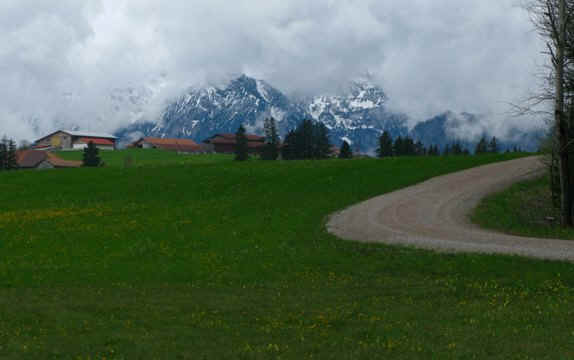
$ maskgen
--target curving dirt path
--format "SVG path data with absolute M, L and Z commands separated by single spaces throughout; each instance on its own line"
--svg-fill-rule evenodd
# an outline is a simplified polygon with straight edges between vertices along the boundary
M 377 197 L 346 209 L 331 216 L 327 225 L 328 231 L 343 239 L 367 242 L 376 242 L 408 245 L 422 248 L 453 252 L 501 253 L 548 259 L 574 260 L 574 241 L 550 239 L 527 238 L 503 234 L 480 228 L 468 221 L 468 215 L 484 196 L 503 189 L 515 182 L 539 175 L 543 168 L 539 157 L 528 157 L 483 166 L 434 178 L 420 184 Z

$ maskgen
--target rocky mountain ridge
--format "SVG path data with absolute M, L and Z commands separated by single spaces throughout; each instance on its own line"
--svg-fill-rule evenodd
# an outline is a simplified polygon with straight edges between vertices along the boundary
M 427 145 L 435 144 L 442 147 L 448 143 L 457 140 L 448 126 L 453 126 L 449 119 L 456 118 L 459 126 L 476 122 L 478 118 L 471 114 L 455 114 L 446 112 L 419 124 L 409 130 L 406 115 L 390 111 L 386 105 L 388 98 L 382 89 L 367 80 L 353 81 L 345 91 L 337 95 L 322 95 L 293 100 L 266 82 L 243 75 L 223 87 L 192 88 L 166 107 L 157 122 L 136 122 L 117 131 L 117 135 L 125 141 L 141 136 L 192 138 L 198 142 L 218 132 L 235 132 L 242 123 L 249 133 L 263 134 L 263 122 L 265 118 L 272 117 L 276 119 L 280 135 L 283 136 L 305 118 L 310 118 L 323 123 L 329 129 L 331 142 L 338 146 L 344 141 L 349 142 L 355 151 L 373 154 L 378 144 L 378 138 L 383 131 L 390 131 L 392 138 L 409 135 Z M 541 133 L 527 134 L 519 132 L 508 144 L 502 143 L 503 148 L 518 144 L 523 148 L 533 150 L 536 146 L 536 139 Z M 472 149 L 473 141 L 461 141 L 466 146 Z

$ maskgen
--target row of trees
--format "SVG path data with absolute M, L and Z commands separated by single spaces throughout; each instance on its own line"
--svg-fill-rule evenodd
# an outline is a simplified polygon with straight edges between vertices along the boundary
M 492 137 L 491 141 L 487 141 L 486 137 L 483 136 L 478 143 L 475 148 L 475 154 L 492 153 L 497 153 L 499 152 L 499 148 L 496 137 Z
M 379 157 L 402 156 L 437 156 L 441 154 L 438 145 L 432 145 L 427 148 L 420 140 L 415 142 L 414 140 L 408 136 L 404 137 L 400 136 L 393 140 L 389 132 L 385 130 L 379 138 L 379 146 L 377 150 L 377 154 Z M 443 155 L 467 155 L 470 153 L 458 142 L 454 142 L 454 143 L 446 145 L 443 152 Z
M 17 149 L 15 141 L 4 136 L 0 142 L 0 171 L 7 170 L 14 170 L 18 168 L 18 165 L 16 155 L 16 151 Z
M 298 159 L 322 159 L 331 156 L 331 147 L 328 137 L 328 130 L 324 124 L 310 120 L 305 120 L 300 123 L 297 128 L 289 132 L 285 138 L 283 146 L 281 146 L 276 123 L 272 117 L 264 120 L 265 144 L 261 152 L 261 159 L 266 160 L 276 160 L 281 154 L 283 159 L 289 160 Z M 415 142 L 413 138 L 400 136 L 393 140 L 389 131 L 384 131 L 379 138 L 379 146 L 377 150 L 378 157 L 401 156 L 435 156 L 442 155 L 438 145 L 425 146 L 420 140 Z M 248 160 L 248 141 L 244 127 L 240 126 L 236 134 L 236 161 Z M 483 136 L 475 147 L 475 154 L 490 153 L 499 153 L 499 147 L 495 136 L 489 141 Z M 456 141 L 445 146 L 442 152 L 443 155 L 467 155 L 471 153 L 460 142 Z M 349 143 L 344 140 L 339 153 L 339 158 L 353 158 L 353 153 Z
M 404 137 L 400 136 L 393 141 L 392 137 L 388 131 L 384 131 L 379 138 L 379 146 L 377 150 L 378 157 L 401 156 L 437 156 L 441 154 L 438 145 L 432 145 L 426 148 L 420 140 L 416 142 L 408 136 Z M 492 153 L 499 153 L 499 148 L 496 137 L 494 137 L 489 141 L 483 136 L 480 140 L 475 149 L 475 154 Z M 463 146 L 460 142 L 456 141 L 445 146 L 442 153 L 444 155 L 470 155 L 469 150 Z

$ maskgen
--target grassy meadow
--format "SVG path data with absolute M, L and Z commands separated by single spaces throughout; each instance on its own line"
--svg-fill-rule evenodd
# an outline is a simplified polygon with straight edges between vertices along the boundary
M 233 155 L 221 154 L 204 154 L 200 155 L 192 154 L 178 154 L 177 152 L 154 149 L 126 149 L 117 151 L 100 151 L 99 154 L 106 167 L 129 167 L 177 165 L 194 164 L 194 165 L 215 163 L 229 161 L 233 160 Z M 83 151 L 61 151 L 56 154 L 61 158 L 67 160 L 74 160 L 81 161 L 83 156 Z
M 518 183 L 503 191 L 487 197 L 482 201 L 472 215 L 472 221 L 484 227 L 507 233 L 523 236 L 574 240 L 574 229 L 560 227 L 560 210 L 553 206 L 548 175 L 539 178 Z
M 154 161 L 136 158 L 138 166 L 123 168 L 122 152 L 104 155 L 109 167 L 0 173 L 0 359 L 374 359 L 378 358 L 431 359 L 565 359 L 574 357 L 574 264 L 503 256 L 442 254 L 409 248 L 348 242 L 326 233 L 324 225 L 329 214 L 357 202 L 446 173 L 519 156 L 514 154 L 467 157 L 448 157 L 237 163 L 225 158 L 190 156 L 181 161 Z

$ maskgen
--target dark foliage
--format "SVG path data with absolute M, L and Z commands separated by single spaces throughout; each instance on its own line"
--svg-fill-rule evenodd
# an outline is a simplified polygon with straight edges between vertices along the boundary
M 296 129 L 289 132 L 285 139 L 282 151 L 283 159 L 289 160 L 300 159 L 320 159 L 329 158 L 331 151 L 331 147 L 328 136 L 328 130 L 324 124 L 310 120 L 303 120 Z
M 488 152 L 488 144 L 486 138 L 483 136 L 477 144 L 475 148 L 475 153 L 476 155 L 483 154 Z
M 14 170 L 19 167 L 17 162 L 16 155 L 16 150 L 17 150 L 15 141 L 4 136 L 0 142 L 0 170 Z
M 384 131 L 382 135 L 379 138 L 379 148 L 377 149 L 377 153 L 378 157 L 389 157 L 393 155 L 393 141 L 389 132 L 388 131 Z
M 90 141 L 87 146 L 84 150 L 83 155 L 83 166 L 86 167 L 98 167 L 102 165 L 101 159 L 99 156 L 99 150 L 92 141 Z
M 491 153 L 497 153 L 499 152 L 499 148 L 498 143 L 496 137 L 492 137 L 492 138 L 488 145 L 488 152 Z
M 248 140 L 246 136 L 246 131 L 242 124 L 238 129 L 236 133 L 236 137 L 235 160 L 238 161 L 244 161 L 248 159 Z
M 272 118 L 265 119 L 264 124 L 265 135 L 266 139 L 266 143 L 262 153 L 262 160 L 276 160 L 279 155 L 279 137 L 276 125 L 275 119 L 271 117 Z
M 342 159 L 349 159 L 353 157 L 353 154 L 350 146 L 348 142 L 346 141 L 344 141 L 341 147 L 338 157 Z

